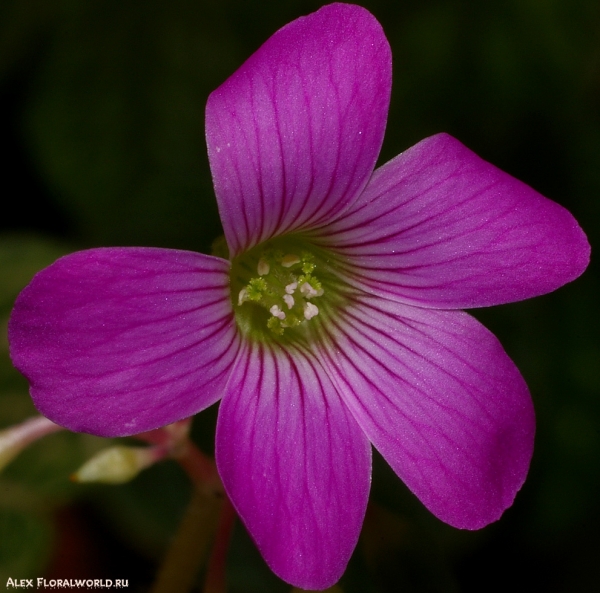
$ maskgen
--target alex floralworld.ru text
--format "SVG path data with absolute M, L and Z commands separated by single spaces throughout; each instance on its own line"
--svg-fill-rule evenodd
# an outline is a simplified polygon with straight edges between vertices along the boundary
M 63 588 L 128 588 L 128 579 L 117 579 L 113 581 L 112 579 L 51 579 L 37 578 L 34 585 L 34 579 L 15 579 L 9 578 L 6 584 L 6 588 L 31 588 L 35 587 L 39 589 L 42 588 L 46 589 Z

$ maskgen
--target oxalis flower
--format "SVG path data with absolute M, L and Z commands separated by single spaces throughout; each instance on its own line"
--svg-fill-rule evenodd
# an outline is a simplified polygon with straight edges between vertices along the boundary
M 209 98 L 205 114 L 208 152 L 230 260 L 179 250 L 144 248 L 91 249 L 66 256 L 38 274 L 18 298 L 8 327 L 12 360 L 31 383 L 31 396 L 41 413 L 68 429 L 104 436 L 123 436 L 146 431 L 195 414 L 221 399 L 216 436 L 216 460 L 225 489 L 269 566 L 284 580 L 306 589 L 323 589 L 339 579 L 357 542 L 369 495 L 372 444 L 433 515 L 454 526 L 475 530 L 499 518 L 524 482 L 532 454 L 535 415 L 525 382 L 494 336 L 461 309 L 506 303 L 549 292 L 581 275 L 589 260 L 589 247 L 584 233 L 566 210 L 483 160 L 445 133 L 427 138 L 373 172 L 385 129 L 391 84 L 391 52 L 380 24 L 358 5 L 332 4 L 279 30 Z

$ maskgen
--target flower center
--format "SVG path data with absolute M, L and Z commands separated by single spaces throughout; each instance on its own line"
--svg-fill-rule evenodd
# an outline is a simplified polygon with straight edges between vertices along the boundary
M 272 241 L 251 250 L 232 262 L 231 285 L 231 296 L 238 325 L 242 331 L 259 339 L 289 337 L 312 327 L 328 308 L 337 291 L 334 289 L 335 281 L 321 251 L 303 241 L 286 238 Z
M 237 306 L 241 307 L 247 302 L 254 303 L 268 310 L 270 314 L 267 323 L 268 329 L 276 335 L 283 335 L 285 329 L 296 327 L 319 314 L 318 306 L 311 301 L 323 295 L 324 291 L 320 282 L 314 274 L 316 267 L 313 254 L 305 251 L 298 255 L 294 253 L 284 253 L 277 249 L 266 249 L 257 262 L 257 276 L 252 278 L 239 292 Z

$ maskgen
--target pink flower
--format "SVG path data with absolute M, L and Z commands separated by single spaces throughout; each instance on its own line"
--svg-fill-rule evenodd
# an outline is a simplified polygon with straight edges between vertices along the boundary
M 40 412 L 68 429 L 106 436 L 129 435 L 152 429 L 199 412 L 221 399 L 216 438 L 217 465 L 228 495 L 271 569 L 286 581 L 308 589 L 325 588 L 339 579 L 357 542 L 369 495 L 372 444 L 433 514 L 455 527 L 477 529 L 499 518 L 523 484 L 532 454 L 535 415 L 525 382 L 494 336 L 461 309 L 516 301 L 551 291 L 581 275 L 589 260 L 589 245 L 580 227 L 565 209 L 476 156 L 452 137 L 442 134 L 428 138 L 373 172 L 385 129 L 391 84 L 391 51 L 380 25 L 368 11 L 354 5 L 332 4 L 279 30 L 207 100 L 206 129 L 209 157 L 230 260 L 190 252 L 147 248 L 92 249 L 66 256 L 38 274 L 17 299 L 9 327 L 12 360 L 31 383 L 31 395 Z

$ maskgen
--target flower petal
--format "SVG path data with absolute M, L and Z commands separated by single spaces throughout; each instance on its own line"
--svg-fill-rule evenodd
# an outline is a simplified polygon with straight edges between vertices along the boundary
M 36 275 L 17 300 L 10 320 L 9 333 L 11 356 L 15 366 L 30 380 L 32 397 L 37 408 L 51 420 L 72 430 L 104 436 L 124 436 L 156 428 L 191 415 L 209 406 L 221 397 L 238 345 L 228 286 L 228 261 L 191 252 L 146 248 L 106 248 L 78 252 L 62 258 Z
M 425 306 L 447 308 L 464 308 L 485 306 L 520 300 L 552 291 L 580 275 L 588 265 L 590 248 L 585 235 L 569 212 L 559 205 L 545 198 L 526 185 L 481 159 L 456 140 L 444 133 L 424 140 L 377 170 L 360 198 L 340 220 L 328 228 L 324 241 L 350 259 L 348 273 L 367 290 L 393 299 Z
M 322 346 L 322 358 L 342 396 L 366 434 L 403 481 L 434 515 L 455 527 L 476 529 L 496 520 L 511 503 L 525 479 L 532 454 L 535 421 L 532 403 L 526 384 L 496 338 L 472 317 L 462 311 L 439 311 L 408 306 L 367 296 L 362 302 L 341 312 L 337 322 L 332 321 L 329 336 L 331 343 Z
M 277 32 L 209 97 L 206 110 L 206 133 L 210 163 L 222 221 L 232 256 L 275 236 L 308 226 L 315 226 L 325 222 L 356 198 L 372 173 L 383 139 L 391 86 L 391 52 L 381 26 L 369 12 L 357 5 L 333 4 L 287 25 Z
M 335 583 L 342 574 L 358 539 L 367 503 L 370 483 L 371 455 L 370 445 L 323 370 L 309 358 L 299 352 L 259 343 L 247 343 L 240 355 L 220 406 L 216 442 L 217 466 L 227 492 L 267 563 L 276 574 L 286 581 L 304 589 L 323 589 Z

